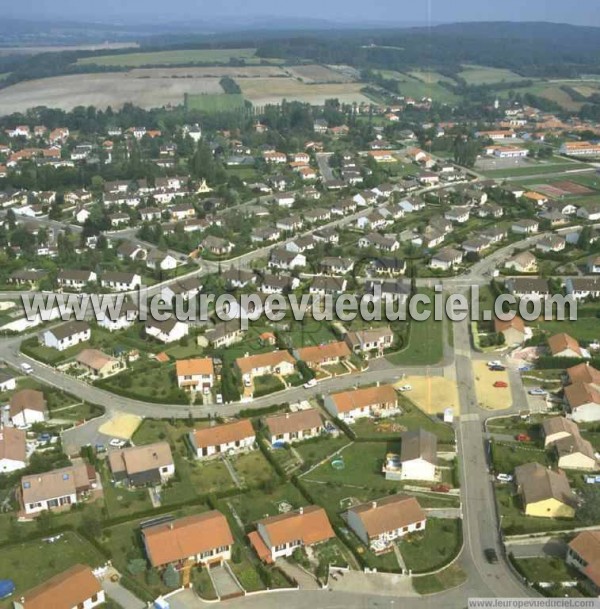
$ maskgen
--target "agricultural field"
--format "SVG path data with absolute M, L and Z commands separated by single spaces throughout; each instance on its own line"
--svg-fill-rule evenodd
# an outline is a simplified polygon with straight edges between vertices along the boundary
M 483 85 L 504 82 L 517 82 L 526 79 L 518 74 L 509 70 L 484 66 L 474 65 L 464 65 L 463 70 L 457 75 L 462 78 L 470 85 Z
M 39 106 L 46 106 L 66 110 L 70 110 L 79 105 L 87 106 L 92 105 L 103 110 L 109 106 L 116 109 L 129 102 L 146 109 L 168 105 L 179 105 L 183 103 L 184 94 L 217 94 L 223 92 L 218 78 L 187 79 L 142 77 L 125 72 L 62 76 L 22 82 L 0 90 L 0 116 L 16 112 L 23 112 L 28 108 Z
M 433 72 L 419 72 L 419 77 L 411 75 L 389 70 L 379 70 L 378 73 L 387 78 L 399 81 L 399 90 L 401 95 L 420 99 L 424 97 L 429 97 L 436 101 L 443 103 L 454 103 L 460 98 L 451 91 L 440 84 L 440 79 L 434 80 L 432 76 L 431 80 L 422 79 L 424 75 L 428 74 L 433 75 Z
M 353 82 L 352 78 L 346 74 L 328 67 L 314 64 L 312 65 L 293 66 L 287 70 L 290 75 L 306 83 L 342 83 Z
M 290 101 L 294 100 L 318 105 L 322 104 L 328 99 L 337 98 L 341 103 L 366 102 L 370 101 L 361 91 L 363 85 L 359 83 L 321 84 L 305 84 L 291 78 L 249 78 L 238 81 L 244 97 L 257 106 L 280 103 L 284 99 Z
M 577 111 L 582 107 L 583 102 L 572 99 L 568 92 L 561 89 L 561 87 L 566 86 L 570 87 L 585 97 L 588 97 L 600 91 L 600 83 L 596 81 L 574 80 L 553 80 L 551 81 L 539 81 L 528 87 L 517 89 L 521 94 L 530 93 L 544 98 L 557 103 L 567 110 L 573 111 Z M 498 96 L 505 97 L 508 95 L 508 91 L 501 91 Z
M 260 62 L 260 59 L 255 57 L 256 49 L 252 48 L 243 48 L 241 49 L 190 49 L 154 52 L 124 53 L 100 56 L 81 58 L 76 63 L 80 65 L 91 65 L 125 67 L 139 67 L 147 65 L 173 65 L 191 63 L 228 63 L 231 59 Z
M 233 112 L 244 108 L 244 96 L 237 94 L 197 94 L 191 95 L 185 94 L 185 105 L 188 110 L 196 110 L 212 114 L 223 112 Z
M 420 80 L 428 84 L 439 83 L 437 82 L 456 83 L 452 78 L 445 76 L 438 72 L 425 70 L 420 70 L 418 71 L 413 71 L 406 73 L 411 77 L 415 79 Z

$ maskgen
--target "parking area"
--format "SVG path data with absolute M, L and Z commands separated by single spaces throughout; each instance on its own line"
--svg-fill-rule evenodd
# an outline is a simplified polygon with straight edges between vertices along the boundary
M 510 386 L 509 374 L 506 370 L 498 371 L 491 370 L 488 366 L 488 362 L 484 361 L 473 361 L 473 371 L 477 398 L 479 406 L 487 410 L 503 410 L 511 407 L 512 403 L 512 397 Z
M 454 415 L 460 415 L 460 405 L 457 386 L 455 382 L 440 376 L 409 376 L 396 384 L 397 388 L 403 385 L 409 385 L 413 388 L 406 395 L 423 411 L 431 415 L 443 413 L 446 408 L 452 408 Z

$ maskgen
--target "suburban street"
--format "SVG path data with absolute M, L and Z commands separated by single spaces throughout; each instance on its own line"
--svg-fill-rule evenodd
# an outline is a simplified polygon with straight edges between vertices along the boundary
M 448 333 L 444 331 L 444 358 L 437 367 L 396 367 L 385 359 L 373 360 L 365 372 L 323 381 L 311 389 L 297 387 L 250 401 L 220 405 L 186 405 L 149 403 L 117 396 L 24 356 L 18 350 L 24 336 L 0 338 L 0 358 L 16 368 L 25 360 L 33 367 L 32 377 L 74 395 L 83 400 L 104 406 L 105 416 L 64 432 L 63 443 L 68 452 L 77 452 L 81 446 L 106 442 L 107 438 L 99 433 L 99 427 L 115 413 L 129 413 L 143 417 L 170 418 L 205 417 L 209 415 L 233 416 L 243 409 L 257 409 L 279 403 L 299 401 L 315 395 L 349 389 L 358 385 L 377 382 L 394 384 L 405 375 L 426 375 L 454 377 L 458 386 L 461 412 L 456 427 L 460 470 L 464 544 L 458 562 L 467 575 L 467 581 L 456 589 L 443 593 L 444 606 L 462 608 L 469 597 L 518 597 L 536 595 L 534 591 L 523 585 L 504 559 L 489 565 L 484 556 L 484 549 L 494 548 L 499 556 L 504 556 L 494 498 L 492 482 L 488 469 L 484 423 L 490 413 L 478 408 L 471 361 L 483 357 L 472 350 L 468 320 L 454 322 L 452 346 L 447 340 Z M 432 607 L 439 604 L 440 595 L 419 597 L 394 587 L 365 594 L 363 587 L 349 591 L 340 591 L 339 586 L 333 591 L 276 592 L 227 601 L 227 605 L 233 607 L 264 607 L 286 605 L 292 607 L 306 607 L 307 603 L 326 609 L 340 607 L 393 607 L 398 598 L 402 596 L 402 607 Z M 499 249 L 474 265 L 465 275 L 441 280 L 421 279 L 416 284 L 429 287 L 441 282 L 445 291 L 465 291 L 469 286 L 486 284 L 493 270 L 517 249 L 530 245 L 544 236 L 540 234 Z M 511 405 L 505 412 L 518 411 L 527 405 L 527 396 L 518 373 L 509 370 L 511 377 Z M 272 246 L 254 251 L 222 264 L 222 268 L 244 267 L 267 254 Z M 172 608 L 197 607 L 200 602 L 187 592 L 173 599 Z M 201 276 L 215 270 L 216 263 L 198 260 L 199 267 L 187 276 Z M 363 211 L 331 223 L 330 227 L 340 226 L 356 219 Z M 175 280 L 143 289 L 151 295 L 159 292 L 162 286 Z M 12 292 L 5 295 L 13 298 L 20 294 Z

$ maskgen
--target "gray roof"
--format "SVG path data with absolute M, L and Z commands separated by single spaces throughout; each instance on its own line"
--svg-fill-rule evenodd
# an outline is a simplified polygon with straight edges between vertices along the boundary
M 70 321 L 49 330 L 58 340 L 60 340 L 78 333 L 86 331 L 90 329 L 90 327 L 88 323 L 84 321 L 80 321 L 74 320 L 75 321 Z
M 419 428 L 418 430 L 404 432 L 401 436 L 401 461 L 404 462 L 420 458 L 435 465 L 437 462 L 437 438 L 434 434 L 423 429 Z

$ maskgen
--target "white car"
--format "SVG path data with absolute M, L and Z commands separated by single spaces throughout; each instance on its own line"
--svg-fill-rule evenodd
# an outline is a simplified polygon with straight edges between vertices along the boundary
M 311 379 L 305 383 L 304 383 L 303 387 L 307 389 L 310 388 L 311 388 L 317 385 L 317 382 L 315 378 Z
M 210 394 L 210 390 L 211 391 L 209 386 L 205 386 L 203 389 L 203 393 L 206 395 Z
M 114 438 L 110 440 L 109 445 L 112 447 L 118 448 L 122 448 L 126 445 L 126 441 L 116 438 Z
M 502 362 L 498 360 L 492 360 L 487 363 L 487 366 L 490 367 L 503 366 Z
M 223 402 L 223 398 L 222 394 L 218 393 L 217 395 L 216 393 L 216 403 L 218 404 L 222 404 Z
M 252 382 L 251 379 L 244 379 L 244 386 L 246 387 L 250 387 L 252 386 Z
M 403 392 L 412 390 L 412 386 L 408 384 L 407 384 L 398 388 L 399 391 Z
M 545 396 L 547 395 L 547 391 L 541 388 L 534 388 L 528 391 L 529 394 L 535 396 Z
M 33 371 L 33 369 L 31 365 L 27 363 L 21 363 L 20 367 L 23 372 L 28 375 L 32 373 Z
M 513 480 L 513 475 L 501 473 L 497 475 L 497 480 L 501 482 L 512 482 Z

